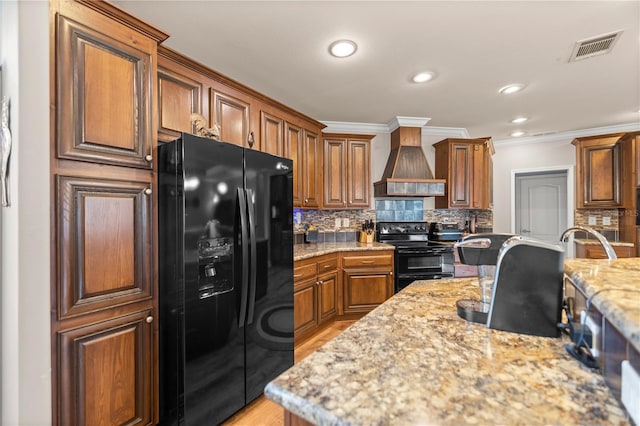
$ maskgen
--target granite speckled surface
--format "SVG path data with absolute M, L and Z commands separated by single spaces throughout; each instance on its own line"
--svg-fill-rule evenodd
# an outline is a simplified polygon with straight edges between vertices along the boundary
M 372 243 L 346 242 L 338 242 L 334 243 L 322 243 L 300 244 L 294 245 L 293 253 L 294 261 L 302 260 L 316 256 L 338 252 L 372 250 L 393 250 L 396 248 L 392 245 L 374 242 Z
M 592 239 L 583 239 L 575 238 L 573 243 L 584 245 L 596 245 L 601 246 L 601 244 L 598 240 Z M 617 241 L 608 240 L 611 245 L 615 246 L 634 247 L 634 243 L 631 242 Z
M 592 297 L 592 303 L 631 343 L 640 352 L 640 258 L 620 258 L 615 260 L 573 259 L 565 260 L 564 271 L 572 280 L 587 298 Z
M 623 412 L 605 384 L 601 375 L 586 368 L 566 353 L 563 339 L 523 335 L 490 329 L 480 324 L 466 322 L 457 315 L 455 302 L 460 299 L 478 297 L 479 289 L 476 280 L 467 278 L 415 282 L 380 306 L 325 345 L 267 385 L 264 395 L 314 424 L 329 425 L 414 425 L 507 424 L 511 425 L 560 424 L 609 425 L 628 424 Z

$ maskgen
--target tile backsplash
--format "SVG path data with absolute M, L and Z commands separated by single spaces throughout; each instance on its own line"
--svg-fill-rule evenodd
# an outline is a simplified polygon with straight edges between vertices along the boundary
M 491 210 L 424 210 L 423 200 L 410 199 L 402 200 L 388 200 L 375 200 L 375 210 L 368 209 L 364 210 L 312 210 L 294 209 L 294 232 L 296 236 L 296 243 L 302 243 L 305 224 L 312 224 L 319 230 L 319 242 L 326 242 L 355 241 L 358 236 L 358 232 L 366 220 L 371 220 L 375 222 L 388 221 L 410 222 L 417 221 L 457 223 L 459 228 L 463 229 L 467 220 L 472 220 L 475 216 L 478 232 L 490 232 L 493 227 L 493 215 Z
M 617 241 L 619 237 L 619 210 L 615 209 L 589 209 L 587 210 L 575 210 L 574 217 L 574 224 L 577 225 L 590 227 L 600 232 L 608 239 L 613 241 Z

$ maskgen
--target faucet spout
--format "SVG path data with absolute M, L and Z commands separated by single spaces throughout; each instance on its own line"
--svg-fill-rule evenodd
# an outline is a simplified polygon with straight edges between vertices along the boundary
M 563 232 L 560 238 L 560 241 L 563 242 L 572 234 L 578 231 L 581 231 L 589 234 L 596 238 L 602 246 L 609 260 L 610 259 L 617 259 L 617 256 L 613 247 L 605 237 L 601 233 L 590 227 L 582 226 L 575 226 L 570 228 L 569 228 Z

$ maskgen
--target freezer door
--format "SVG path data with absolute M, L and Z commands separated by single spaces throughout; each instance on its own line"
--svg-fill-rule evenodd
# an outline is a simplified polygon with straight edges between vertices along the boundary
M 249 211 L 249 225 L 251 232 L 249 297 L 245 330 L 246 342 L 246 402 L 248 403 L 261 395 L 266 384 L 293 365 L 293 227 L 292 182 L 292 164 L 290 160 L 251 150 L 245 150 L 245 176 L 247 200 Z

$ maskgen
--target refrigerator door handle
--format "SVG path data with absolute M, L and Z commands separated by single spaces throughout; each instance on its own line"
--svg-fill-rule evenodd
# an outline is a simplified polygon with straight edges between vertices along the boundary
M 247 202 L 250 236 L 250 264 L 251 262 L 249 285 L 249 300 L 247 325 L 252 323 L 255 310 L 257 279 L 257 249 L 256 234 L 255 211 L 255 205 L 253 199 L 254 194 L 252 189 L 248 189 L 246 192 L 246 198 Z
M 241 231 L 240 235 L 242 251 L 242 263 L 241 267 L 242 273 L 242 278 L 240 300 L 240 309 L 238 321 L 238 325 L 240 328 L 244 327 L 246 318 L 247 308 L 247 298 L 249 282 L 249 272 L 247 268 L 249 260 L 249 250 L 248 246 L 249 242 L 249 235 L 247 223 L 247 202 L 244 190 L 243 188 L 237 188 L 237 197 L 239 205 Z

